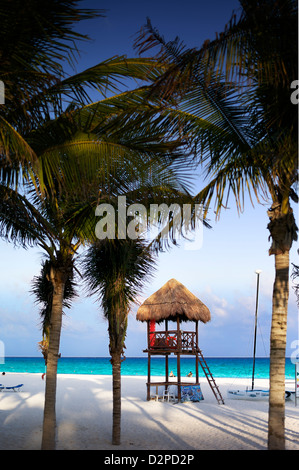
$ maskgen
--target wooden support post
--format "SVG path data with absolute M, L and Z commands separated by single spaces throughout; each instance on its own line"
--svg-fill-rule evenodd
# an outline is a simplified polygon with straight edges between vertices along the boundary
M 177 356 L 177 366 L 178 382 L 178 401 L 182 400 L 181 399 L 181 379 L 180 362 L 180 353 L 178 353 Z
M 178 345 L 177 360 L 177 368 L 178 388 L 178 401 L 182 400 L 181 399 L 181 379 L 180 360 L 180 354 L 182 346 L 181 337 L 180 326 L 179 317 L 177 317 L 177 341 Z
M 165 361 L 165 382 L 168 382 L 169 372 L 168 358 L 168 354 L 166 354 Z M 165 387 L 165 390 L 167 390 L 167 384 Z
M 199 363 L 198 358 L 198 321 L 196 321 L 196 351 L 195 355 L 196 365 L 196 382 L 198 385 L 199 381 L 199 377 L 198 364 Z
M 151 400 L 150 399 L 150 388 L 151 364 L 151 357 L 149 351 L 148 353 L 148 371 L 147 390 L 147 401 Z M 147 332 L 148 348 L 148 352 L 150 348 L 150 321 L 147 321 Z
M 147 321 L 147 348 L 150 349 L 150 321 Z
M 169 355 L 167 354 L 166 353 L 165 360 L 165 382 L 168 382 L 169 372 L 169 366 L 168 359 Z M 167 345 L 168 329 L 168 321 L 166 318 L 165 323 L 166 338 L 166 343 Z M 165 385 L 165 392 L 167 389 L 167 385 Z
M 151 400 L 150 399 L 150 392 L 151 386 L 150 388 L 151 376 L 151 356 L 149 352 L 148 354 L 148 372 L 147 389 L 147 401 Z

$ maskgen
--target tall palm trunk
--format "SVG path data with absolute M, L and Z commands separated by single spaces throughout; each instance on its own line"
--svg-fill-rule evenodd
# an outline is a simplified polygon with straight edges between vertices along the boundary
M 62 321 L 62 314 L 64 293 L 66 278 L 64 270 L 52 268 L 51 279 L 53 286 L 53 297 L 51 317 L 47 365 L 45 399 L 43 425 L 42 450 L 55 450 L 56 418 L 56 398 L 57 376 L 57 367 L 59 354 L 60 340 Z
M 273 291 L 271 332 L 270 345 L 270 387 L 269 410 L 268 435 L 268 446 L 269 450 L 283 450 L 285 447 L 285 355 L 286 347 L 287 325 L 288 300 L 289 294 L 289 250 L 283 253 L 275 255 L 275 279 Z
M 268 226 L 272 240 L 272 244 L 268 254 L 275 254 L 275 279 L 273 291 L 272 306 L 272 318 L 270 344 L 270 389 L 269 406 L 268 429 L 268 450 L 284 450 L 285 446 L 285 360 L 287 329 L 287 321 L 289 290 L 289 253 L 293 241 L 297 239 L 297 233 L 298 229 L 296 225 L 292 210 L 289 205 L 287 198 L 280 203 L 273 203 L 268 215 L 270 219 Z
M 125 339 L 127 328 L 127 309 L 119 299 L 123 297 L 121 292 L 117 299 L 117 306 L 112 308 L 110 312 L 109 323 L 109 329 L 110 343 L 109 347 L 111 356 L 112 370 L 112 378 L 113 382 L 112 386 L 113 392 L 113 412 L 112 435 L 112 445 L 120 445 L 121 441 L 121 364 L 124 359 L 123 357 L 123 353 L 125 345 Z
M 112 436 L 112 445 L 120 445 L 121 431 L 121 363 L 122 361 L 120 353 L 116 353 L 112 355 L 111 361 L 112 365 L 113 383 L 113 413 Z

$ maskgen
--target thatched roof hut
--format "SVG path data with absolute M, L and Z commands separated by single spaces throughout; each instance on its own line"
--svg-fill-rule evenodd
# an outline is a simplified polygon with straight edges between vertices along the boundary
M 145 321 L 154 320 L 158 323 L 168 319 L 174 321 L 178 319 L 181 321 L 200 321 L 204 323 L 210 321 L 211 317 L 209 309 L 193 294 L 182 284 L 175 279 L 170 279 L 166 284 L 148 298 L 139 308 L 137 312 L 136 319 L 140 321 Z

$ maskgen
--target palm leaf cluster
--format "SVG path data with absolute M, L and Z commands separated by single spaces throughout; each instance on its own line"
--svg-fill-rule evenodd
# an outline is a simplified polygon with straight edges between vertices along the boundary
M 169 65 L 165 73 L 161 75 L 154 85 L 152 93 L 168 99 L 180 98 L 177 106 L 185 118 L 180 116 L 181 130 L 186 139 L 189 135 L 198 160 L 202 165 L 208 182 L 198 196 L 207 206 L 215 199 L 217 213 L 226 205 L 231 192 L 234 196 L 241 211 L 244 206 L 243 194 L 246 189 L 258 198 L 277 198 L 293 194 L 291 187 L 297 182 L 297 125 L 298 119 L 296 108 L 290 101 L 290 85 L 297 76 L 297 3 L 291 0 L 255 2 L 241 0 L 241 15 L 234 14 L 224 31 L 214 41 L 206 41 L 200 49 L 187 49 L 179 39 L 167 43 L 149 21 L 137 38 L 136 45 L 140 53 L 159 47 L 157 58 Z
M 40 306 L 40 310 L 39 314 L 42 322 L 42 335 L 43 339 L 39 344 L 40 348 L 42 352 L 47 365 L 47 357 L 49 341 L 53 295 L 53 285 L 51 281 L 51 272 L 52 264 L 50 260 L 46 259 L 42 264 L 40 275 L 33 278 L 32 285 L 32 293 L 35 297 L 35 302 Z M 65 283 L 64 291 L 63 308 L 71 308 L 71 302 L 77 295 L 73 271 L 71 271 Z
M 74 75 L 67 75 L 64 64 L 68 61 L 72 66 L 78 55 L 77 42 L 81 40 L 87 40 L 88 36 L 74 32 L 73 23 L 101 16 L 105 12 L 78 8 L 78 0 L 67 0 L 60 2 L 53 0 L 45 5 L 35 0 L 31 0 L 25 5 L 18 1 L 11 9 L 11 2 L 7 1 L 2 2 L 0 10 L 2 40 L 0 50 L 0 79 L 5 85 L 5 104 L 0 107 L 1 130 L 0 134 L 1 162 L 0 170 L 1 182 L 16 187 L 20 176 L 28 177 L 43 189 L 45 171 L 50 179 L 49 162 L 53 160 L 51 171 L 57 168 L 57 160 L 53 156 L 43 167 L 40 162 L 41 144 L 49 149 L 51 144 L 57 148 L 74 137 L 74 127 L 79 124 L 74 122 L 73 111 L 93 102 L 92 93 L 103 97 L 119 90 L 122 83 L 133 78 L 147 81 L 158 75 L 159 71 L 151 60 L 135 59 L 126 59 L 122 57 L 112 58 Z M 79 125 L 81 133 L 88 127 L 90 133 L 90 124 L 95 112 L 93 106 L 85 115 L 81 112 Z M 81 144 L 86 146 L 86 135 Z
M 59 95 L 59 85 L 65 74 L 63 67 L 64 61 L 73 63 L 78 54 L 76 42 L 88 37 L 74 31 L 72 25 L 77 22 L 100 15 L 95 10 L 79 9 L 75 0 L 67 0 L 60 2 L 54 0 L 46 4 L 34 0 L 30 0 L 26 3 L 17 0 L 13 5 L 7 0 L 2 0 L 0 8 L 1 27 L 0 38 L 0 79 L 3 83 L 5 88 L 5 105 L 1 105 L 1 170 L 8 172 L 17 171 L 19 163 L 23 163 L 28 169 L 36 160 L 36 156 L 26 141 L 24 134 L 33 127 L 37 126 L 44 117 L 52 112 L 57 113 L 61 108 L 62 103 Z M 81 90 L 78 83 L 78 88 L 73 87 L 72 92 L 79 94 Z
M 88 249 L 85 257 L 82 263 L 83 267 L 83 277 L 87 285 L 87 289 L 90 295 L 96 295 L 103 309 L 104 314 L 109 321 L 110 351 L 114 355 L 116 352 L 123 353 L 124 344 L 128 315 L 128 311 L 131 304 L 135 302 L 143 287 L 145 280 L 148 279 L 154 270 L 155 262 L 151 251 L 142 239 L 130 240 L 131 239 L 122 240 L 118 239 L 112 240 L 104 239 L 106 240 L 99 240 Z

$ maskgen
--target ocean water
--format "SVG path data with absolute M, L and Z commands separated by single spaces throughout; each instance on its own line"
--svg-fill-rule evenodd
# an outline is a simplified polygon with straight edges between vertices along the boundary
M 58 374 L 65 374 L 112 375 L 112 368 L 109 357 L 61 357 L 58 363 Z M 214 377 L 252 378 L 252 373 L 253 362 L 252 358 L 212 358 L 206 357 L 206 361 Z M 4 364 L 0 364 L 0 372 L 45 373 L 45 365 L 42 357 L 6 357 Z M 122 364 L 121 371 L 122 375 L 143 376 L 147 376 L 147 357 L 127 357 Z M 255 378 L 269 378 L 269 358 L 256 358 L 255 367 Z M 151 375 L 161 376 L 165 376 L 165 361 L 163 357 L 155 357 L 151 359 Z M 186 376 L 191 370 L 195 376 L 195 357 L 181 357 L 181 375 Z M 285 374 L 286 378 L 291 379 L 295 377 L 295 366 L 288 357 L 286 360 L 286 370 Z M 176 357 L 169 357 L 169 369 L 177 376 Z M 204 373 L 199 365 L 199 375 L 204 377 Z

